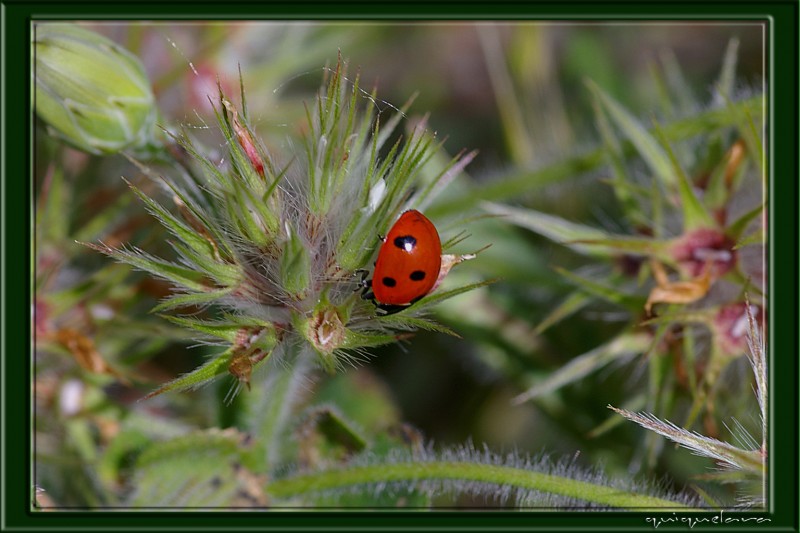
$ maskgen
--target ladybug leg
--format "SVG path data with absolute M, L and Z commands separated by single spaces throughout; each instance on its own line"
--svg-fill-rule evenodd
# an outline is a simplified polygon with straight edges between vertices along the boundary
M 362 290 L 361 297 L 364 300 L 368 300 L 374 302 L 375 302 L 375 298 L 374 294 L 371 290 L 371 285 L 366 285 L 368 286 L 364 286 Z
M 367 276 L 369 275 L 369 271 L 366 269 L 359 269 L 354 271 L 354 275 L 360 275 L 361 277 L 358 283 L 359 288 L 363 287 L 368 285 L 371 286 L 371 280 L 367 280 Z M 360 289 L 355 289 L 358 290 Z
M 354 274 L 360 274 L 361 278 L 358 282 L 358 284 L 354 292 L 361 291 L 361 298 L 366 300 L 370 300 L 374 301 L 374 295 L 371 291 L 372 284 L 372 280 L 366 279 L 369 274 L 369 271 L 365 269 L 359 269 L 354 272 Z

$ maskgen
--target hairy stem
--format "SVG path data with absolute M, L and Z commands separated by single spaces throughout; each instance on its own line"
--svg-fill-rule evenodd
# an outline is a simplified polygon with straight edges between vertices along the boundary
M 354 485 L 399 482 L 458 480 L 466 482 L 480 482 L 515 487 L 519 489 L 540 491 L 574 498 L 597 504 L 626 509 L 643 508 L 687 508 L 685 505 L 659 498 L 563 477 L 506 466 L 479 464 L 467 462 L 435 462 L 382 464 L 308 474 L 270 482 L 266 490 L 275 498 L 286 498 L 324 490 L 343 489 Z

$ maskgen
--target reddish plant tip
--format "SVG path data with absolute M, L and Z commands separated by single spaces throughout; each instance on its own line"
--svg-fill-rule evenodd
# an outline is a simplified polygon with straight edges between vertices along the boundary
M 750 328 L 747 313 L 747 304 L 743 302 L 738 302 L 721 307 L 714 318 L 713 326 L 717 333 L 723 350 L 730 354 L 741 354 L 747 349 L 747 336 Z M 760 305 L 750 304 L 750 310 L 756 324 L 763 324 L 763 309 Z
M 737 254 L 733 249 L 735 242 L 719 231 L 712 229 L 698 229 L 684 235 L 677 240 L 671 249 L 673 257 L 688 276 L 695 278 L 703 274 L 708 263 L 710 267 L 710 272 L 713 277 L 720 277 L 732 269 L 736 265 Z
M 42 338 L 48 334 L 50 330 L 49 315 L 49 305 L 41 299 L 37 298 L 35 301 L 33 310 L 34 316 L 35 332 L 37 336 Z
M 263 178 L 265 177 L 264 166 L 264 161 L 259 151 L 256 146 L 255 140 L 249 130 L 240 122 L 238 113 L 234 107 L 228 101 L 223 99 L 222 103 L 231 114 L 231 126 L 238 142 L 244 151 L 255 171 Z
M 263 160 L 255 146 L 254 140 L 249 132 L 239 124 L 237 120 L 234 117 L 234 130 L 237 136 L 239 143 L 242 147 L 256 172 L 263 178 L 265 177 L 264 166 Z

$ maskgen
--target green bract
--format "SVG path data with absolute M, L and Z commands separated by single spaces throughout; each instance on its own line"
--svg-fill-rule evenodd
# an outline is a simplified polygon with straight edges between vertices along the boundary
M 362 358 L 367 348 L 393 342 L 419 328 L 449 331 L 418 315 L 430 305 L 482 284 L 437 291 L 399 313 L 379 317 L 374 304 L 360 297 L 360 271 L 369 268 L 380 244 L 380 237 L 403 210 L 420 207 L 458 174 L 474 155 L 458 156 L 437 170 L 423 171 L 441 145 L 419 125 L 407 137 L 386 148 L 393 131 L 405 114 L 400 109 L 384 122 L 368 104 L 376 98 L 346 76 L 346 66 L 340 60 L 308 112 L 301 150 L 296 154 L 270 154 L 250 127 L 243 90 L 241 108 L 220 91 L 215 113 L 227 152 L 221 161 L 211 159 L 186 130 L 168 134 L 187 154 L 186 181 L 163 177 L 176 207 L 174 211 L 131 184 L 148 209 L 174 235 L 171 244 L 181 260 L 173 262 L 130 247 L 90 246 L 119 260 L 170 281 L 177 289 L 157 310 L 190 310 L 188 315 L 170 318 L 223 348 L 207 364 L 172 381 L 152 394 L 194 387 L 227 373 L 249 388 L 256 371 L 271 360 L 313 359 L 331 374 Z M 475 254 L 449 257 L 447 269 Z M 208 320 L 197 315 L 196 306 L 210 311 Z
M 129 52 L 102 36 L 72 24 L 36 24 L 33 43 L 35 94 L 34 104 L 37 115 L 64 141 L 84 151 L 95 154 L 111 154 L 126 149 L 144 147 L 151 140 L 155 127 L 156 108 L 149 80 L 139 60 Z

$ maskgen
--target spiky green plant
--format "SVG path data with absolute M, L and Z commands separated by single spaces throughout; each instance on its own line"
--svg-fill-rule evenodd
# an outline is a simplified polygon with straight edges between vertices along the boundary
M 419 127 L 406 142 L 393 139 L 403 114 L 363 112 L 385 105 L 346 77 L 343 66 L 337 64 L 320 96 L 308 109 L 302 143 L 284 150 L 257 140 L 243 96 L 240 106 L 221 90 L 216 103 L 224 155 L 201 146 L 188 129 L 170 132 L 176 167 L 160 178 L 147 160 L 139 166 L 152 180 L 131 177 L 132 187 L 172 236 L 178 260 L 115 244 L 101 232 L 82 231 L 78 239 L 172 283 L 178 289 L 156 309 L 187 337 L 205 344 L 209 363 L 155 392 L 193 388 L 230 373 L 234 394 L 245 384 L 253 389 L 226 405 L 207 394 L 173 394 L 128 405 L 116 395 L 135 393 L 105 380 L 86 389 L 78 410 L 62 411 L 46 422 L 65 428 L 72 454 L 58 455 L 65 448 L 51 447 L 52 475 L 37 476 L 36 500 L 41 506 L 252 507 L 498 505 L 526 508 L 569 506 L 678 509 L 699 505 L 696 499 L 643 481 L 610 480 L 598 469 L 580 467 L 577 460 L 559 461 L 520 452 L 501 456 L 482 446 L 431 446 L 421 433 L 402 423 L 387 391 L 365 384 L 366 369 L 336 372 L 378 343 L 391 343 L 417 327 L 447 330 L 417 314 L 437 302 L 436 312 L 467 297 L 486 299 L 486 291 L 473 291 L 445 303 L 446 297 L 462 290 L 443 288 L 399 314 L 378 317 L 371 303 L 359 299 L 357 269 L 370 265 L 382 234 L 404 207 L 424 208 L 472 157 L 458 157 L 440 166 L 435 141 Z M 484 306 L 470 306 L 470 318 L 509 335 L 496 349 L 537 346 L 537 334 L 518 336 L 525 317 L 482 313 Z M 586 375 L 599 365 L 645 348 L 653 338 L 644 331 L 601 348 L 575 366 L 576 375 Z M 702 130 L 730 118 L 714 109 L 689 124 Z M 601 148 L 586 158 L 567 158 L 557 170 L 574 168 L 576 159 L 597 166 L 607 152 Z M 336 374 L 315 383 L 308 376 L 313 363 Z M 515 245 L 503 258 L 509 262 L 526 260 L 531 256 Z M 75 387 L 71 379 L 59 391 L 67 406 Z M 153 335 L 151 341 L 181 337 L 173 328 Z M 174 205 L 168 207 L 151 188 L 160 184 Z M 124 343 L 109 360 L 131 357 Z M 503 242 L 509 233 L 499 232 L 482 242 Z M 436 222 L 445 220 L 433 203 L 428 213 Z M 562 374 L 550 390 L 575 380 Z M 42 433 L 50 444 L 65 433 Z M 191 417 L 176 416 L 171 410 L 186 407 Z M 686 130 L 666 126 L 669 139 Z M 70 484 L 58 485 L 58 474 L 65 472 Z M 156 232 L 143 248 L 153 251 Z M 578 293 L 572 309 L 585 305 Z M 483 195 L 472 191 L 469 206 Z M 91 227 L 103 228 L 103 214 Z M 486 186 L 507 191 L 507 184 Z
M 55 161 L 69 161 L 63 150 L 57 149 L 53 155 L 54 162 L 43 169 L 37 192 L 34 265 L 33 324 L 35 424 L 34 430 L 36 482 L 43 488 L 36 497 L 62 505 L 104 505 L 114 502 L 113 498 L 99 489 L 93 466 L 99 458 L 99 448 L 109 439 L 125 413 L 113 400 L 115 392 L 140 379 L 136 366 L 162 352 L 173 343 L 188 341 L 187 332 L 145 312 L 156 303 L 162 286 L 142 281 L 127 265 L 110 262 L 101 257 L 87 257 L 85 248 L 76 244 L 74 239 L 118 242 L 149 222 L 145 214 L 135 214 L 131 194 L 116 194 L 117 200 L 109 202 L 110 192 L 101 190 L 89 195 L 80 195 L 86 176 L 68 164 L 60 165 Z
M 738 421 L 734 420 L 733 436 L 738 442 L 731 444 L 690 431 L 668 421 L 664 421 L 648 413 L 636 413 L 609 406 L 614 411 L 645 428 L 671 440 L 699 455 L 714 459 L 720 470 L 700 477 L 723 483 L 732 483 L 738 486 L 738 497 L 741 504 L 747 507 L 764 507 L 767 502 L 767 481 L 768 477 L 767 456 L 767 431 L 768 409 L 767 364 L 763 337 L 753 315 L 752 310 L 748 307 L 746 311 L 747 327 L 748 359 L 753 372 L 756 385 L 754 389 L 759 408 L 760 430 L 761 435 L 759 439 L 754 438 Z M 710 505 L 719 506 L 718 502 L 710 501 Z
M 615 221 L 617 232 L 576 222 L 539 210 L 487 202 L 482 205 L 490 213 L 543 236 L 589 259 L 584 271 L 554 266 L 554 270 L 575 289 L 533 329 L 536 336 L 599 301 L 624 312 L 626 322 L 603 344 L 575 358 L 546 376 L 523 379 L 527 389 L 516 397 L 516 403 L 540 399 L 603 368 L 637 359 L 638 370 L 647 365 L 647 390 L 630 398 L 631 409 L 648 411 L 662 418 L 681 418 L 681 428 L 690 429 L 701 419 L 706 435 L 720 436 L 718 404 L 727 387 L 739 392 L 747 382 L 728 383 L 723 374 L 747 352 L 747 313 L 751 313 L 757 323 L 763 323 L 765 306 L 763 262 L 766 167 L 763 141 L 763 96 L 736 99 L 734 84 L 737 42 L 730 43 L 710 108 L 668 124 L 657 118 L 644 124 L 596 83 L 586 82 L 595 108 L 596 123 L 605 147 L 601 150 L 527 174 L 531 186 L 563 177 L 570 168 L 585 170 L 607 167 L 610 177 L 605 179 L 616 199 L 620 215 Z M 484 188 L 491 196 L 512 195 L 523 182 L 522 176 Z M 654 439 L 646 439 L 646 464 L 653 467 L 662 447 Z M 664 91 L 664 115 L 675 117 L 678 105 Z M 593 431 L 593 436 L 609 430 L 614 424 L 612 420 Z M 753 304 L 745 304 L 744 293 L 755 294 Z M 673 66 L 671 85 L 677 84 Z
M 439 146 L 420 124 L 407 139 L 388 145 L 391 134 L 404 115 L 401 110 L 383 124 L 360 104 L 374 102 L 376 97 L 360 89 L 357 76 L 352 82 L 346 78 L 346 65 L 339 61 L 313 106 L 308 107 L 302 155 L 285 162 L 267 152 L 248 124 L 244 91 L 240 113 L 220 87 L 217 116 L 227 150 L 223 165 L 206 156 L 185 131 L 170 135 L 193 159 L 182 179 L 162 179 L 177 208 L 170 211 L 131 183 L 131 187 L 157 219 L 172 233 L 179 262 L 157 258 L 137 248 L 90 244 L 95 249 L 174 283 L 177 291 L 155 309 L 160 312 L 197 306 L 216 309 L 219 315 L 209 320 L 186 315 L 164 317 L 225 348 L 200 368 L 173 381 L 154 393 L 196 387 L 228 372 L 249 388 L 253 372 L 271 358 L 293 360 L 313 357 L 327 372 L 335 372 L 365 356 L 367 348 L 396 341 L 399 332 L 423 328 L 448 331 L 419 314 L 432 304 L 481 284 L 435 292 L 396 314 L 379 317 L 373 304 L 359 296 L 359 271 L 370 266 L 383 234 L 402 210 L 421 207 L 471 160 L 473 154 L 453 158 L 449 165 L 426 183 L 421 170 Z
M 432 137 L 417 128 L 406 142 L 396 141 L 378 158 L 402 112 L 382 127 L 370 114 L 360 116 L 358 103 L 376 101 L 345 76 L 345 66 L 340 61 L 309 113 L 304 156 L 282 166 L 262 147 L 247 124 L 246 105 L 240 113 L 224 93 L 219 94 L 218 121 L 227 146 L 227 165 L 217 165 L 183 132 L 172 136 L 195 161 L 180 180 L 162 179 L 176 206 L 177 215 L 131 184 L 134 191 L 175 237 L 180 263 L 159 259 L 138 249 L 90 244 L 93 248 L 172 282 L 180 290 L 157 307 L 158 312 L 200 307 L 218 313 L 213 320 L 186 315 L 163 315 L 222 348 L 207 364 L 150 394 L 196 387 L 228 372 L 241 384 L 254 384 L 244 407 L 247 434 L 237 430 L 179 430 L 173 438 L 156 437 L 135 418 L 120 431 L 101 458 L 100 481 L 111 488 L 119 481 L 124 456 L 136 454 L 135 469 L 127 478 L 125 505 L 253 507 L 262 506 L 434 505 L 444 495 L 479 495 L 495 505 L 546 506 L 581 504 L 604 507 L 684 508 L 695 500 L 644 484 L 621 483 L 572 464 L 514 454 L 504 457 L 468 446 L 435 452 L 414 429 L 402 426 L 387 432 L 388 413 L 380 417 L 380 424 L 366 431 L 334 405 L 307 405 L 296 424 L 291 417 L 312 362 L 333 373 L 371 346 L 395 341 L 407 331 L 421 328 L 449 331 L 418 314 L 430 305 L 484 283 L 437 291 L 396 314 L 382 315 L 358 294 L 358 271 L 368 265 L 379 243 L 378 236 L 404 208 L 421 207 L 473 157 L 457 157 L 426 182 L 421 170 L 436 149 Z M 338 397 L 365 403 L 365 391 L 352 390 Z M 446 261 L 446 269 L 468 256 L 453 256 Z

